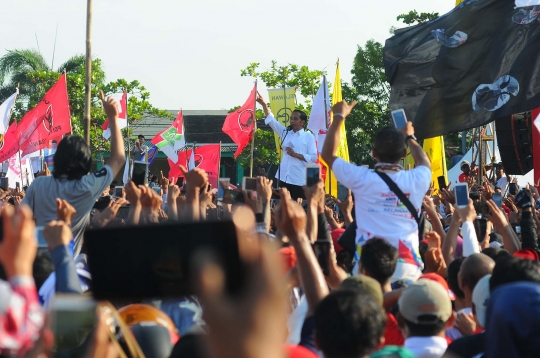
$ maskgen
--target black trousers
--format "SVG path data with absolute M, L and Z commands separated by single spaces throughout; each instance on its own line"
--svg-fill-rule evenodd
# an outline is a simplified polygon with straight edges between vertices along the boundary
M 295 185 L 287 183 L 284 182 L 280 180 L 279 183 L 279 187 L 282 188 L 282 187 L 287 188 L 287 189 L 290 193 L 293 200 L 295 200 L 299 198 L 306 199 L 302 186 Z

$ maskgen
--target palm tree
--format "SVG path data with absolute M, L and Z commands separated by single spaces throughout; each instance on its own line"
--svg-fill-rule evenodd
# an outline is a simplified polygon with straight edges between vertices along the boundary
M 0 58 L 0 103 L 2 102 L 13 93 L 15 88 L 19 85 L 20 96 L 24 98 L 36 94 L 44 93 L 46 89 L 42 88 L 42 84 L 34 82 L 30 78 L 29 74 L 36 71 L 48 72 L 53 71 L 41 53 L 34 49 L 18 49 L 14 50 L 9 50 L 4 56 Z M 60 66 L 56 72 L 63 72 L 64 70 L 68 73 L 76 71 L 79 67 L 85 63 L 85 55 L 75 55 Z

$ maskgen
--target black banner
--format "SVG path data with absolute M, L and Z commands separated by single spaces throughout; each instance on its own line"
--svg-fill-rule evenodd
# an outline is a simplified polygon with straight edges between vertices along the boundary
M 450 12 L 430 22 L 395 31 L 395 36 L 387 40 L 383 51 L 387 79 L 391 85 L 390 109 L 404 108 L 409 120 L 413 121 L 417 137 L 428 138 L 468 129 L 486 124 L 498 118 L 540 107 L 540 6 L 514 9 L 514 0 L 466 0 Z

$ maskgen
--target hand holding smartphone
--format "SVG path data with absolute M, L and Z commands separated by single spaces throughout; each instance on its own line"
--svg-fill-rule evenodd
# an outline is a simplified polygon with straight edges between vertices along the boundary
M 456 205 L 460 208 L 464 208 L 468 206 L 469 202 L 468 184 L 466 183 L 459 183 L 454 186 L 454 192 L 456 200 Z
M 395 126 L 398 129 L 405 127 L 408 121 L 405 113 L 404 109 L 400 108 L 402 109 L 398 109 L 391 111 L 391 113 L 392 119 Z
M 306 186 L 310 187 L 315 185 L 321 180 L 320 175 L 320 166 L 317 164 L 309 164 L 307 165 L 306 166 Z

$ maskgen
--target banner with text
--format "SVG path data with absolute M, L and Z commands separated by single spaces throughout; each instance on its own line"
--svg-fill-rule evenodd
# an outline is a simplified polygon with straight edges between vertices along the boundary
M 286 127 L 290 124 L 290 117 L 295 108 L 295 95 L 296 87 L 283 87 L 285 88 L 269 89 L 268 90 L 270 105 L 271 110 L 276 120 Z M 278 135 L 274 132 L 277 153 L 281 162 L 280 139 Z

